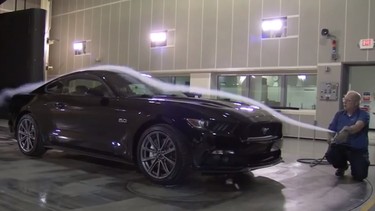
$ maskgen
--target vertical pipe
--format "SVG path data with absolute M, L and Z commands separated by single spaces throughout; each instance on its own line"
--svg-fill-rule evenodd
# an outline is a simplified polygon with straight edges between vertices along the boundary
M 26 8 L 26 0 L 24 0 L 24 11 Z
M 17 11 L 17 0 L 15 0 L 15 11 Z

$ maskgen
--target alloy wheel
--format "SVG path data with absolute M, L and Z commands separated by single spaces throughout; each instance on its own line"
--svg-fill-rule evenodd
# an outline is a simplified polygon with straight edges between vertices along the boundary
M 33 150 L 36 142 L 36 131 L 34 123 L 29 119 L 24 119 L 19 123 L 18 132 L 17 130 L 18 137 L 17 141 L 18 140 L 20 148 L 25 152 L 29 152 Z
M 141 146 L 140 153 L 141 162 L 146 172 L 152 177 L 156 179 L 163 179 L 167 177 L 172 174 L 176 166 L 177 158 L 176 146 L 170 137 L 166 134 L 160 131 L 155 131 L 150 133 L 145 137 Z

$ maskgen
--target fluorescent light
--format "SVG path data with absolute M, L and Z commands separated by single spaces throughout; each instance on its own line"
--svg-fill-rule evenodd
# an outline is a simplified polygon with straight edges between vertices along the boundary
M 271 20 L 264 20 L 262 23 L 262 27 L 263 31 L 277 31 L 281 30 L 283 25 L 283 21 L 280 19 L 275 19 Z
M 162 42 L 166 41 L 166 32 L 154 32 L 150 34 L 150 38 L 151 42 Z
M 73 49 L 78 51 L 82 51 L 83 49 L 83 43 L 81 42 L 77 42 L 73 44 Z
M 86 52 L 86 41 L 78 41 L 73 43 L 74 54 L 77 55 L 85 54 Z
M 150 35 L 151 47 L 166 46 L 167 44 L 167 31 L 161 31 L 157 32 L 154 32 L 150 33 Z

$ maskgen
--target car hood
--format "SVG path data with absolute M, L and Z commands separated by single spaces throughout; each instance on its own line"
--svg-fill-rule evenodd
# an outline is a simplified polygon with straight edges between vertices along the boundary
M 202 108 L 202 112 L 208 112 L 208 110 L 212 111 L 221 112 L 228 115 L 232 116 L 238 119 L 244 118 L 249 119 L 249 118 L 253 121 L 276 121 L 275 117 L 267 112 L 256 106 L 245 104 L 246 103 L 228 101 L 224 100 L 216 100 L 196 98 L 191 98 L 185 97 L 187 98 L 171 97 L 156 97 L 148 100 L 156 100 L 160 99 L 162 101 L 166 103 L 173 104 L 177 104 L 189 108 L 197 108 L 194 110 L 199 110 L 199 108 Z

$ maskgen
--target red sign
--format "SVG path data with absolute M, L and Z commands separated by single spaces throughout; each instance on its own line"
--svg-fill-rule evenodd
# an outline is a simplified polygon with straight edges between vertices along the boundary
M 370 49 L 374 48 L 374 39 L 370 39 L 370 38 L 368 39 L 362 39 L 359 41 L 359 45 L 360 49 Z

